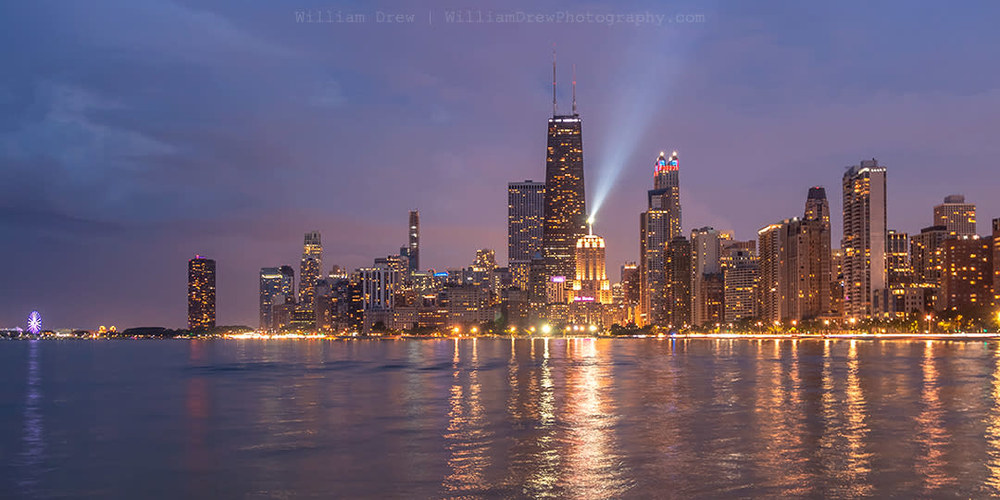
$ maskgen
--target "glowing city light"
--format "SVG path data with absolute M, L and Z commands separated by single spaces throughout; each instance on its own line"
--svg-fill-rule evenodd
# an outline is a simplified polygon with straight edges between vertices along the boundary
M 32 311 L 28 317 L 27 326 L 27 331 L 34 335 L 40 334 L 42 326 L 42 322 L 41 317 L 38 311 Z

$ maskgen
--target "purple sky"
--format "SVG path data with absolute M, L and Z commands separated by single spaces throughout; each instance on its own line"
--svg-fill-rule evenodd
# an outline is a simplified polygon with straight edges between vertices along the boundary
M 529 13 L 703 15 L 703 22 L 648 25 L 447 23 L 446 10 L 464 2 L 378 4 L 327 2 L 238 2 L 209 6 L 205 1 L 4 2 L 0 11 L 0 230 L 5 271 L 0 289 L 0 327 L 22 325 L 32 309 L 40 310 L 48 328 L 185 324 L 186 261 L 198 252 L 218 260 L 218 323 L 256 325 L 258 268 L 298 262 L 304 232 L 316 229 L 323 233 L 324 263 L 356 268 L 397 250 L 406 238 L 407 209 L 422 211 L 422 267 L 459 267 L 471 263 L 476 248 L 491 247 L 506 259 L 506 182 L 544 178 L 545 122 L 551 111 L 551 46 L 558 45 L 561 110 L 568 110 L 572 63 L 577 64 L 579 109 L 583 119 L 588 202 L 607 192 L 594 229 L 608 239 L 608 272 L 617 280 L 620 262 L 637 258 L 638 215 L 652 182 L 652 161 L 660 150 L 680 151 L 684 231 L 707 224 L 752 239 L 761 225 L 801 214 L 809 185 L 824 185 L 831 199 L 836 246 L 840 235 L 840 181 L 844 167 L 874 156 L 889 167 L 889 227 L 913 233 L 931 223 L 931 208 L 949 193 L 963 193 L 978 206 L 981 234 L 1000 213 L 995 159 L 1000 157 L 1000 69 L 996 62 L 998 4 L 823 2 L 526 2 L 519 8 L 500 2 L 478 4 L 472 11 Z M 297 8 L 374 15 L 378 11 L 416 15 L 412 25 L 296 23 Z

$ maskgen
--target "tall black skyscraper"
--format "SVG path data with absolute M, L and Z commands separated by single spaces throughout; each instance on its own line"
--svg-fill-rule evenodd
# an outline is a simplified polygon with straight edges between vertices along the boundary
M 575 94 L 575 81 L 572 114 L 559 116 L 556 105 L 555 90 L 555 61 L 553 58 L 553 115 L 548 122 L 543 239 L 542 253 L 545 261 L 545 280 L 555 276 L 573 277 L 575 273 L 575 243 L 588 233 L 584 181 L 584 169 L 582 149 L 582 121 L 576 111 Z

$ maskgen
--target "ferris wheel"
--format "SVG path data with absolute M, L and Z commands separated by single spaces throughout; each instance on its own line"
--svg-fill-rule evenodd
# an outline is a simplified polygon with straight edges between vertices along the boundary
M 41 332 L 42 324 L 42 320 L 40 315 L 38 311 L 32 311 L 28 317 L 27 326 L 27 331 L 35 336 Z

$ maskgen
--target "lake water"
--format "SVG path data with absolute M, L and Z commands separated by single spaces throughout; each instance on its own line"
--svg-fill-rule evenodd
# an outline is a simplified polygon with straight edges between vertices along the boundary
M 249 340 L 163 341 L 2 341 L 0 351 L 0 498 L 237 498 L 632 497 L 842 497 L 859 495 L 909 497 L 983 497 L 1000 493 L 1000 342 L 800 340 L 469 339 L 414 341 Z

